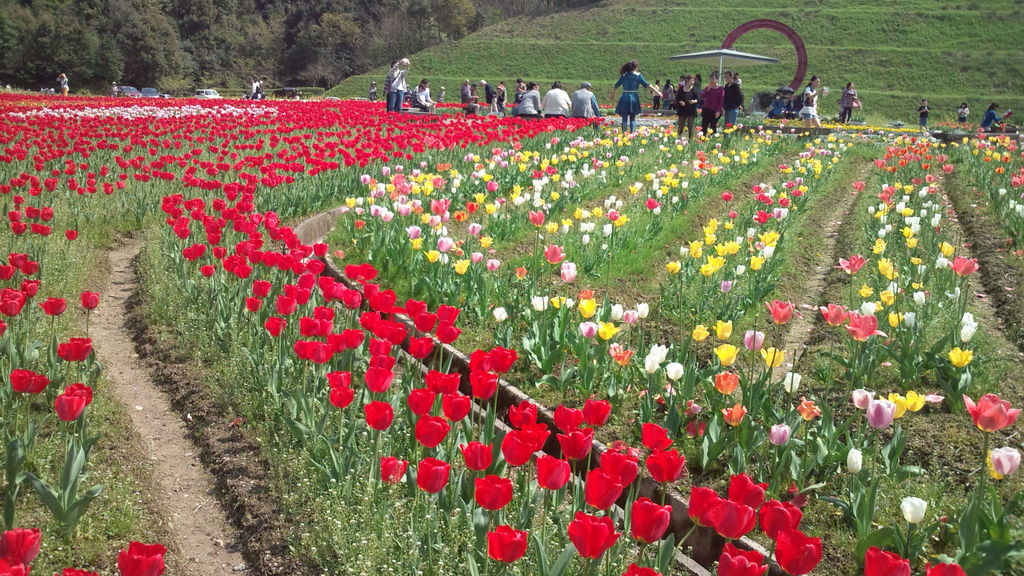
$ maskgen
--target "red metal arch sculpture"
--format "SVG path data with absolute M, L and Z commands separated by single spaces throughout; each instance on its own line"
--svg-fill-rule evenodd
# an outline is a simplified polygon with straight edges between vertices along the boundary
M 767 19 L 758 19 L 743 24 L 730 32 L 722 44 L 721 49 L 731 49 L 736 41 L 743 35 L 753 30 L 762 29 L 769 29 L 780 33 L 790 40 L 796 52 L 797 58 L 797 70 L 789 86 L 794 90 L 798 90 L 802 84 L 807 71 L 807 53 L 801 38 L 792 28 L 778 21 Z

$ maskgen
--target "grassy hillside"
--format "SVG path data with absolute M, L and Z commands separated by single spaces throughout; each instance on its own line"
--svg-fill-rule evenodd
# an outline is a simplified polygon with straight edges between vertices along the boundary
M 797 30 L 808 50 L 809 74 L 818 74 L 833 93 L 821 105 L 823 114 L 834 114 L 840 89 L 850 80 L 855 83 L 870 117 L 916 122 L 916 109 L 921 98 L 928 98 L 933 108 L 932 122 L 953 119 L 955 107 L 965 99 L 972 107 L 972 121 L 979 121 L 986 106 L 993 100 L 1024 115 L 1024 4 L 1017 0 L 992 0 L 982 3 L 959 0 L 898 0 L 885 4 L 861 0 L 777 0 L 768 8 L 752 8 L 749 0 L 722 0 L 712 3 L 692 3 L 675 0 L 607 0 L 590 7 L 536 18 L 517 18 L 481 30 L 455 43 L 440 45 L 411 56 L 410 83 L 426 76 L 433 87 L 446 86 L 449 100 L 456 95 L 462 79 L 512 82 L 516 77 L 537 80 L 545 90 L 554 79 L 573 86 L 584 80 L 592 82 L 600 100 L 606 101 L 622 62 L 637 57 L 647 80 L 674 78 L 687 71 L 707 75 L 708 67 L 669 61 L 671 55 L 717 48 L 728 33 L 742 23 L 759 18 L 776 19 Z M 781 64 L 739 68 L 747 95 L 790 83 L 797 61 L 790 42 L 775 32 L 760 30 L 741 36 L 734 49 L 777 57 Z M 365 75 L 348 78 L 331 92 L 332 96 L 365 96 L 370 79 L 383 80 L 384 68 Z

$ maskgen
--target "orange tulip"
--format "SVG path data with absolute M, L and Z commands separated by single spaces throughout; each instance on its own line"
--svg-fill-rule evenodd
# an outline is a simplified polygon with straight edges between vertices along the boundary
M 731 426 L 736 427 L 740 425 L 743 419 L 748 412 L 747 408 L 740 403 L 738 403 L 731 408 L 721 409 L 726 423 Z
M 723 372 L 715 375 L 715 381 L 714 385 L 717 391 L 723 394 L 730 395 L 737 387 L 739 383 L 739 377 L 737 374 L 729 372 Z

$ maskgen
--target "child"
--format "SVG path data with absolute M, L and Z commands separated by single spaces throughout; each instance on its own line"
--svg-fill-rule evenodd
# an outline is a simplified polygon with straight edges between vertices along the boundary
M 966 123 L 968 120 L 969 112 L 969 108 L 967 102 L 963 102 L 957 110 L 957 114 L 958 122 L 962 123 Z
M 918 109 L 919 117 L 919 125 L 922 130 L 927 130 L 928 118 L 929 112 L 930 110 L 927 99 L 921 100 L 921 104 Z

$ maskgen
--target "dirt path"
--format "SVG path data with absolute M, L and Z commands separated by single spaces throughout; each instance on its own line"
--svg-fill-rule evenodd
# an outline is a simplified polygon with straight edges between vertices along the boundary
M 128 412 L 146 450 L 146 457 L 153 463 L 152 493 L 156 500 L 154 507 L 165 519 L 174 541 L 165 543 L 172 551 L 168 559 L 169 573 L 208 576 L 232 574 L 246 570 L 244 559 L 235 549 L 237 536 L 226 519 L 226 515 L 214 493 L 214 480 L 198 459 L 196 449 L 187 437 L 186 425 L 140 363 L 131 338 L 125 330 L 126 302 L 138 285 L 131 262 L 139 252 L 141 242 L 133 239 L 109 253 L 109 285 L 102 292 L 102 305 L 97 309 L 90 332 L 107 376 L 113 385 L 113 392 Z

